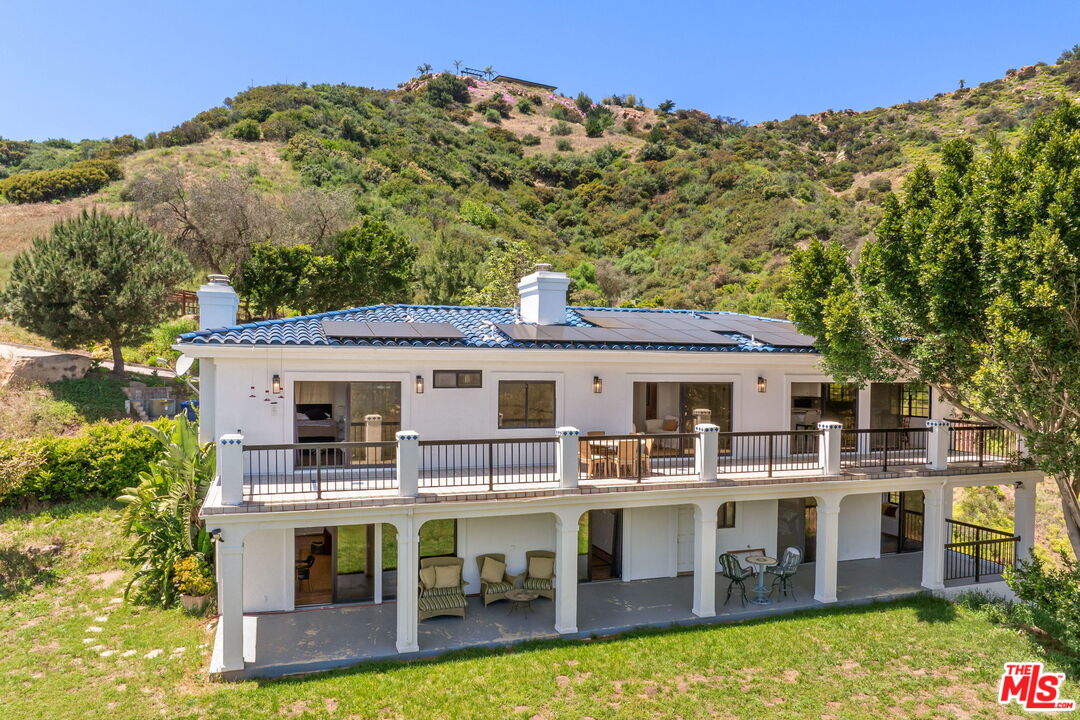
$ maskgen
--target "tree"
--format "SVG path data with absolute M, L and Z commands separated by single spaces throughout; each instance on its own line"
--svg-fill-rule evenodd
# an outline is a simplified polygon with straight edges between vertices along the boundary
M 247 299 L 255 313 L 272 318 L 278 317 L 279 310 L 287 306 L 303 311 L 299 301 L 309 291 L 308 287 L 314 274 L 313 261 L 315 255 L 310 245 L 277 246 L 267 242 L 254 246 L 250 256 L 243 262 L 236 284 L 238 293 Z
M 428 74 L 432 69 L 432 65 L 429 63 L 424 63 L 417 66 L 417 71 L 419 76 L 424 76 Z
M 441 73 L 428 82 L 425 91 L 427 101 L 437 107 L 448 107 L 456 103 L 466 103 L 470 101 L 469 89 L 465 81 L 455 75 L 447 73 Z
M 1066 62 L 1080 58 L 1080 45 L 1074 45 L 1073 47 L 1067 50 L 1063 51 L 1055 63 L 1059 65 Z
M 329 240 L 327 252 L 322 253 L 332 259 L 332 264 L 316 270 L 317 277 L 311 281 L 311 311 L 318 311 L 380 303 L 404 302 L 409 297 L 417 252 L 415 246 L 406 238 L 396 233 L 384 222 L 368 217 L 362 224 L 339 233 Z
M 675 102 L 669 99 L 668 99 L 661 102 L 657 107 L 657 109 L 661 114 L 666 115 L 670 114 L 675 107 Z
M 494 66 L 489 65 L 484 68 L 484 73 L 486 77 L 490 80 L 494 77 L 495 73 Z
M 943 146 L 941 170 L 936 174 L 921 165 L 905 181 L 903 201 L 887 194 L 875 240 L 866 244 L 854 266 L 845 248 L 815 240 L 791 258 L 792 285 L 784 300 L 799 329 L 815 337 L 827 369 L 837 377 L 861 382 L 902 379 L 931 384 L 944 400 L 980 419 L 997 422 L 1022 435 L 1037 466 L 1053 477 L 1060 491 L 1068 535 L 1075 555 L 1080 556 L 1080 269 L 1080 155 L 1080 109 L 1064 101 L 1050 113 L 1035 120 L 1015 151 L 994 143 L 987 155 L 977 156 L 971 144 L 957 140 Z
M 147 339 L 150 329 L 168 316 L 165 299 L 177 284 L 190 277 L 191 270 L 182 253 L 170 246 L 165 238 L 149 229 L 134 217 L 82 212 L 80 217 L 56 223 L 47 238 L 35 238 L 30 249 L 15 257 L 8 285 L 0 297 L 4 314 L 20 326 L 37 332 L 63 348 L 74 348 L 98 341 L 107 341 L 111 344 L 115 376 L 124 376 L 123 344 L 134 345 Z
M 455 60 L 451 62 L 454 66 L 456 74 L 460 74 L 460 68 L 462 64 L 462 60 Z
M 584 117 L 593 107 L 593 102 L 590 96 L 583 92 L 579 92 L 574 101 L 575 106 Z
M 965 87 L 966 82 L 964 79 L 960 79 L 958 83 L 959 89 L 964 89 Z
M 505 241 L 499 240 L 495 250 L 491 252 L 480 276 L 481 288 L 471 288 L 465 293 L 464 302 L 470 305 L 497 307 L 509 307 L 516 304 L 518 297 L 517 284 L 519 280 L 533 270 L 540 257 L 533 247 L 524 241 Z

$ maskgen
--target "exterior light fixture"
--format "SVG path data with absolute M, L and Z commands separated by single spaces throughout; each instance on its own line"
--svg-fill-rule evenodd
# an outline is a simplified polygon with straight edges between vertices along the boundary
M 424 379 L 423 375 L 416 375 L 415 380 L 415 392 L 418 394 L 422 394 L 424 391 Z
M 282 392 L 282 384 L 280 376 L 281 375 L 275 374 L 272 377 L 272 393 L 280 395 Z
M 592 383 L 593 392 L 598 394 L 603 392 L 603 383 L 602 379 L 598 376 L 594 376 Z
M 765 393 L 767 390 L 767 380 L 763 377 L 759 376 L 757 379 L 756 388 L 758 393 Z

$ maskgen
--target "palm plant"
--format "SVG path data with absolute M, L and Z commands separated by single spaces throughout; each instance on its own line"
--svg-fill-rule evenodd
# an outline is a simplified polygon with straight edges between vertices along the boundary
M 122 531 L 135 538 L 124 559 L 137 568 L 125 591 L 125 598 L 133 594 L 141 602 L 167 607 L 176 604 L 178 595 L 174 580 L 174 567 L 179 560 L 194 555 L 210 566 L 213 561 L 213 543 L 198 515 L 202 502 L 215 474 L 215 455 L 213 442 L 199 443 L 196 423 L 179 414 L 168 432 L 152 425 L 147 428 L 162 442 L 162 456 L 139 475 L 140 481 L 136 487 L 127 488 L 118 500 L 126 505 L 121 515 Z
M 431 72 L 432 66 L 430 63 L 424 63 L 417 66 L 418 73 L 421 77 Z
M 495 74 L 494 66 L 489 65 L 484 68 L 485 74 L 489 80 L 493 78 Z
M 454 64 L 455 70 L 455 74 L 460 74 L 460 69 L 462 64 L 462 60 L 456 60 L 452 61 L 453 66 Z

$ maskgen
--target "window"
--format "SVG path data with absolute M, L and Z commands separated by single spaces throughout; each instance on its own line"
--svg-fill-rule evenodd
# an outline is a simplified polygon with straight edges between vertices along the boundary
M 499 428 L 551 428 L 555 426 L 555 381 L 499 381 Z
M 736 509 L 736 502 L 726 502 L 718 508 L 717 529 L 730 529 L 735 527 Z
M 912 417 L 930 418 L 930 391 L 928 385 L 916 383 L 905 383 L 901 389 L 901 414 Z
M 482 372 L 478 370 L 435 370 L 433 374 L 433 386 L 436 388 L 478 388 L 482 387 Z

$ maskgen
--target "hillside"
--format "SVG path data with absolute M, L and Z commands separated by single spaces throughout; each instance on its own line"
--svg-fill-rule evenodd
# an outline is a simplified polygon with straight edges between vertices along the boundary
M 656 111 L 629 96 L 590 101 L 513 83 L 424 75 L 387 92 L 343 85 L 280 85 L 251 88 L 167 132 L 139 140 L 126 136 L 110 141 L 15 143 L 0 140 L 0 175 L 65 166 L 87 157 L 113 157 L 125 176 L 87 197 L 26 205 L 0 204 L 0 261 L 26 245 L 54 221 L 95 205 L 111 211 L 135 209 L 151 218 L 162 211 L 162 177 L 168 174 L 184 198 L 197 197 L 196 187 L 228 178 L 247 187 L 245 223 L 252 213 L 276 212 L 277 221 L 245 224 L 241 241 L 316 242 L 312 234 L 347 223 L 360 214 L 379 217 L 416 244 L 419 254 L 415 301 L 442 303 L 459 302 L 468 287 L 477 285 L 486 260 L 508 240 L 521 240 L 575 278 L 574 300 L 581 303 L 659 305 L 725 309 L 776 315 L 782 267 L 791 248 L 814 236 L 856 245 L 872 233 L 882 199 L 917 162 L 933 160 L 942 140 L 965 136 L 984 144 L 994 135 L 1007 144 L 1031 117 L 1060 97 L 1075 98 L 1080 90 L 1080 60 L 1009 70 L 1002 79 L 913 102 L 863 112 L 829 111 L 751 126 L 692 110 Z M 291 222 L 301 190 L 305 208 L 315 208 L 322 221 Z M 218 221 L 219 232 L 240 232 L 228 217 Z

